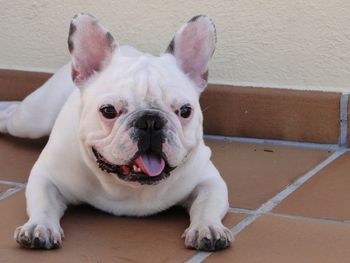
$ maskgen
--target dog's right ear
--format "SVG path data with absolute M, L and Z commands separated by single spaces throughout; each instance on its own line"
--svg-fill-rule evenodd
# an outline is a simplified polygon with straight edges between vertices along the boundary
M 110 33 L 100 24 L 96 18 L 88 14 L 81 13 L 72 18 L 68 39 L 68 46 L 72 60 L 72 78 L 77 86 L 82 86 L 94 73 L 99 72 L 110 62 L 113 52 L 117 48 L 117 44 Z
M 207 85 L 208 77 L 208 63 L 214 52 L 216 44 L 216 30 L 212 19 L 204 15 L 200 15 L 194 17 L 190 20 L 177 31 L 173 39 L 165 52 L 172 54 L 175 57 L 177 64 L 182 70 L 193 82 L 196 85 L 199 92 L 203 91 Z

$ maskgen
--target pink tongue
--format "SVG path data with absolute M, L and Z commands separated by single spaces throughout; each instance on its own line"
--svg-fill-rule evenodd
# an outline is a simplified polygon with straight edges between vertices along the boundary
M 163 158 L 162 158 L 151 153 L 141 154 L 138 158 L 136 158 L 135 162 L 140 169 L 146 174 L 152 177 L 154 176 L 158 176 L 163 170 L 165 166 L 165 162 L 164 162 Z

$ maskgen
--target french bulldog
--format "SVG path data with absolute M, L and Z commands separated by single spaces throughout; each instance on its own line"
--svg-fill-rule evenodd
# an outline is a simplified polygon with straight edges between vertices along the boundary
M 203 142 L 203 118 L 198 98 L 207 85 L 208 64 L 216 46 L 216 31 L 212 19 L 203 15 L 194 17 L 179 29 L 165 52 L 158 57 L 143 53 L 132 47 L 118 45 L 108 30 L 89 14 L 82 13 L 75 16 L 71 21 L 68 39 L 68 46 L 71 56 L 71 62 L 64 66 L 44 84 L 21 102 L 4 102 L 0 104 L 0 132 L 22 137 L 37 138 L 50 134 L 48 142 L 31 171 L 26 189 L 27 212 L 30 220 L 15 230 L 14 239 L 22 246 L 28 248 L 54 249 L 61 246 L 64 234 L 59 222 L 67 206 L 85 203 L 114 215 L 143 216 L 154 214 L 175 205 L 183 206 L 189 211 L 191 225 L 184 231 L 185 247 L 207 251 L 219 250 L 228 247 L 233 238 L 231 233 L 221 222 L 228 209 L 228 193 L 226 185 L 211 160 L 211 151 Z

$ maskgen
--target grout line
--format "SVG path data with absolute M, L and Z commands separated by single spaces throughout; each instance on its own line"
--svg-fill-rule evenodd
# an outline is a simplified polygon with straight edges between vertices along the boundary
M 343 93 L 340 98 L 340 130 L 339 145 L 341 146 L 345 146 L 347 145 L 347 141 L 348 121 L 348 108 L 349 94 L 347 93 Z
M 307 181 L 317 174 L 321 170 L 347 151 L 343 149 L 333 153 L 333 154 L 309 171 L 289 185 L 269 200 L 263 204 L 256 210 L 251 210 L 236 208 L 230 208 L 228 212 L 238 211 L 241 213 L 247 212 L 250 213 L 247 217 L 238 223 L 237 225 L 230 229 L 233 235 L 235 236 L 237 235 L 261 216 L 269 213 L 279 204 L 291 194 Z M 185 263 L 197 263 L 201 262 L 212 254 L 212 252 L 199 252 L 197 253 Z
M 241 208 L 232 208 L 230 207 L 228 211 L 230 213 L 246 214 L 250 215 L 255 214 L 256 210 L 247 209 Z
M 3 184 L 17 186 L 21 186 L 25 187 L 26 184 L 24 183 L 20 183 L 11 181 L 3 180 L 0 179 L 0 184 Z
M 256 210 L 256 213 L 260 214 L 264 214 L 268 212 L 269 212 L 286 198 L 296 190 L 303 184 L 314 176 L 321 170 L 335 160 L 340 156 L 345 153 L 345 150 L 341 150 L 343 151 L 339 151 L 335 152 L 325 160 L 323 161 L 304 175 L 300 177 L 290 185 L 261 206 L 260 206 L 258 210 Z
M 25 186 L 22 186 L 18 185 L 14 187 L 9 189 L 6 191 L 2 193 L 0 193 L 0 201 L 5 199 L 11 196 L 16 193 L 25 188 Z
M 184 262 L 187 263 L 199 263 L 201 262 L 212 254 L 212 252 L 205 252 L 202 251 L 198 252 L 188 260 Z
M 296 220 L 300 220 L 312 222 L 316 222 L 326 224 L 333 224 L 346 226 L 350 227 L 350 221 L 344 220 L 343 221 L 339 220 L 330 219 L 318 218 L 295 215 L 292 215 L 280 213 L 269 212 L 269 213 L 265 214 L 268 215 L 277 217 L 281 217 Z
M 248 216 L 232 228 L 230 229 L 234 237 L 240 233 L 242 231 L 248 226 L 252 223 L 259 217 L 263 214 L 257 213 L 255 213 Z
M 263 144 L 278 145 L 283 146 L 298 147 L 314 149 L 328 150 L 332 151 L 343 150 L 345 149 L 336 144 L 327 144 L 309 143 L 305 142 L 287 141 L 282 140 L 264 139 L 251 138 L 239 137 L 235 137 L 216 135 L 204 135 L 205 139 L 221 141 L 234 142 L 241 142 L 248 143 Z
M 319 218 L 303 216 L 286 214 L 282 213 L 269 212 L 265 214 L 267 215 L 279 217 L 283 217 L 291 219 L 309 221 L 314 222 L 318 222 L 322 223 L 331 224 L 345 225 L 350 226 L 350 220 L 337 220 L 333 219 Z M 252 215 L 256 214 L 256 210 L 253 210 L 241 208 L 229 208 L 228 212 L 231 213 L 248 215 Z

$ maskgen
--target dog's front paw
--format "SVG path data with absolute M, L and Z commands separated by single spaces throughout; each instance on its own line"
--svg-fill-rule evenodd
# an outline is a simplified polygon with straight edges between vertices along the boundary
M 228 229 L 221 224 L 213 225 L 208 225 L 200 224 L 196 226 L 191 226 L 187 229 L 185 231 L 182 237 L 186 238 L 185 239 L 185 246 L 188 248 L 200 250 L 205 251 L 214 251 L 223 249 L 229 247 L 231 242 L 233 241 L 233 236 L 229 229 Z
M 17 243 L 26 248 L 45 249 L 53 249 L 58 248 L 62 245 L 62 241 L 64 237 L 63 231 L 61 227 L 47 224 L 39 224 L 31 223 L 27 222 L 27 223 L 19 227 L 15 230 L 14 237 Z

